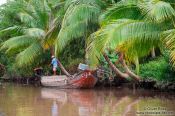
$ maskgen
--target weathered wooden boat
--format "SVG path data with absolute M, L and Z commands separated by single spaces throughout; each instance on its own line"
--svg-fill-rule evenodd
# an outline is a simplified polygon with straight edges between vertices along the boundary
M 94 72 L 89 70 L 85 70 L 81 72 L 80 73 L 73 76 L 71 78 L 64 75 L 58 76 L 45 76 L 41 77 L 41 83 L 43 86 L 50 87 L 66 88 L 90 88 L 94 87 L 97 81 L 97 79 L 92 73 Z

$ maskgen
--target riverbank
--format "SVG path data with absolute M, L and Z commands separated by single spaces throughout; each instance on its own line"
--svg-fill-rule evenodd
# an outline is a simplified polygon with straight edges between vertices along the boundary
M 99 80 L 96 85 L 95 87 L 98 88 L 105 88 L 116 87 L 123 88 L 127 87 L 125 88 L 136 89 L 146 89 L 150 90 L 165 91 L 170 91 L 175 92 L 175 83 L 173 82 L 157 81 L 149 79 L 143 79 L 139 82 L 133 82 L 125 80 L 117 79 L 111 80 L 107 80 L 107 79 L 105 80 Z M 0 82 L 3 83 L 7 83 L 5 82 L 11 83 L 26 84 L 30 84 L 34 85 L 41 86 L 40 79 L 39 77 L 29 77 L 27 78 L 0 78 Z
M 125 80 L 121 80 L 117 79 L 118 80 L 110 81 L 111 80 L 107 81 L 108 80 L 102 81 L 100 83 L 100 80 L 97 84 L 97 86 L 106 87 L 125 87 L 135 89 L 141 89 L 139 88 L 152 90 L 165 91 L 174 91 L 175 93 L 175 83 L 173 82 L 158 81 L 149 79 L 142 79 L 141 81 L 137 82 L 130 82 Z
M 35 84 L 40 85 L 40 78 L 38 77 L 27 77 L 25 78 L 0 78 L 0 82 L 2 83 L 5 82 L 6 84 L 6 82 L 10 83 L 14 83 L 25 84 L 33 84 L 37 85 Z

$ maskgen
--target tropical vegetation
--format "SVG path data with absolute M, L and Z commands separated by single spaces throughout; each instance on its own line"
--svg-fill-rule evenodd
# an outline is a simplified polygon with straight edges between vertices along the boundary
M 0 36 L 1 50 L 0 63 L 5 66 L 7 74 L 14 71 L 25 77 L 27 75 L 32 75 L 33 69 L 40 66 L 44 67 L 46 71 L 49 70 L 50 58 L 54 54 L 60 61 L 60 66 L 62 71 L 67 75 L 71 75 L 67 70 L 74 66 L 75 71 L 78 63 L 82 62 L 90 65 L 91 69 L 96 69 L 100 67 L 105 67 L 112 70 L 114 75 L 118 78 L 131 79 L 138 81 L 145 77 L 152 77 L 159 80 L 166 75 L 160 74 L 154 75 L 156 70 L 151 71 L 151 67 L 159 71 L 168 70 L 174 74 L 175 58 L 175 27 L 174 29 L 175 21 L 175 4 L 174 0 L 36 0 L 12 0 L 14 1 L 9 1 L 5 4 L 0 6 Z M 157 64 L 153 61 L 158 59 L 162 60 Z M 150 70 L 150 74 L 145 72 Z M 173 78 L 173 75 L 168 77 Z M 150 61 L 154 63 L 149 63 Z

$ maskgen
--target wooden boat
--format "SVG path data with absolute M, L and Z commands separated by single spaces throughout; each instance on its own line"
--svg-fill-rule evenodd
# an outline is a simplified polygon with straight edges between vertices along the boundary
M 71 78 L 64 75 L 58 76 L 45 76 L 41 77 L 41 84 L 44 86 L 51 87 L 66 88 L 90 88 L 94 87 L 97 81 L 97 78 L 91 73 L 93 72 L 89 70 L 85 70 L 83 71 L 78 74 L 77 74 L 72 77 Z

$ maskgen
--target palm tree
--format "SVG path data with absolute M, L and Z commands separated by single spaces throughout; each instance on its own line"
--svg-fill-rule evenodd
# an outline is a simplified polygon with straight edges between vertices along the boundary
M 100 0 L 66 0 L 65 5 L 65 7 L 66 11 L 61 25 L 61 29 L 57 37 L 56 42 L 55 51 L 57 55 L 64 49 L 66 45 L 74 39 L 80 38 L 81 37 L 85 39 L 90 35 L 90 33 L 94 32 L 94 30 L 96 30 L 98 26 L 98 18 L 100 14 L 102 9 L 105 7 L 105 3 Z
M 22 11 L 24 11 L 17 14 L 21 21 L 24 25 L 13 26 L 0 31 L 0 33 L 9 33 L 15 30 L 22 33 L 20 36 L 16 36 L 9 39 L 3 43 L 2 49 L 7 49 L 7 52 L 14 51 L 12 52 L 16 51 L 20 54 L 17 55 L 17 64 L 20 66 L 25 66 L 33 62 L 40 55 L 45 52 L 45 49 L 50 49 L 52 56 L 55 53 L 58 57 L 58 53 L 63 50 L 68 43 L 74 39 L 81 37 L 86 38 L 90 32 L 97 28 L 98 16 L 100 15 L 101 9 L 105 4 L 99 0 L 67 0 L 64 2 L 57 3 L 55 6 L 56 2 L 50 3 L 46 0 L 36 1 L 32 0 L 28 2 L 24 1 Z M 61 68 L 66 75 L 70 75 L 61 64 L 59 64 Z M 39 9 L 38 6 L 42 6 Z M 15 3 L 20 2 L 19 0 Z M 55 45 L 55 50 L 53 49 Z M 92 25 L 96 25 L 92 27 Z
M 90 35 L 90 33 L 94 32 L 94 30 L 96 30 L 98 26 L 98 18 L 100 14 L 102 9 L 105 7 L 105 3 L 100 0 L 66 0 L 65 3 L 64 7 L 65 9 L 65 13 L 61 23 L 61 28 L 55 40 L 55 53 L 58 58 L 59 53 L 64 50 L 67 45 L 73 40 L 76 40 L 77 38 L 81 38 L 85 40 L 86 42 L 86 38 Z M 48 38 L 48 42 L 53 43 L 49 40 Z
M 89 59 L 91 64 L 91 66 L 95 66 L 98 62 L 98 57 L 104 56 L 106 60 L 117 75 L 124 78 L 131 77 L 136 80 L 139 80 L 140 78 L 132 72 L 129 69 L 125 62 L 127 61 L 128 63 L 133 62 L 137 65 L 139 64 L 139 58 L 147 55 L 153 48 L 158 46 L 161 42 L 161 36 L 162 32 L 166 31 L 172 28 L 172 26 L 164 26 L 164 28 L 161 28 L 162 25 L 165 25 L 165 21 L 170 21 L 174 20 L 175 12 L 173 8 L 170 3 L 157 0 L 146 1 L 142 0 L 123 0 L 116 4 L 111 8 L 104 12 L 100 18 L 101 22 L 101 28 L 96 32 L 92 34 L 89 38 L 87 53 Z M 120 53 L 122 57 L 121 63 L 123 66 L 125 72 L 120 71 L 114 64 L 112 64 L 105 53 L 106 50 L 111 50 L 116 51 Z M 172 40 L 168 36 L 168 40 Z M 172 30 L 170 34 L 173 34 Z M 170 42 L 171 45 L 169 47 L 173 44 Z
M 8 53 L 17 53 L 16 59 L 18 66 L 27 66 L 34 62 L 39 58 L 46 52 L 45 49 L 50 49 L 52 55 L 54 54 L 53 49 L 53 44 L 58 34 L 60 28 L 60 24 L 62 19 L 62 14 L 64 14 L 63 7 L 59 8 L 60 5 L 62 5 L 61 3 L 53 7 L 53 3 L 45 0 L 41 0 L 37 1 L 33 0 L 27 2 L 24 0 L 17 0 L 19 1 L 14 1 L 12 5 L 17 6 L 18 4 L 22 4 L 22 6 L 20 10 L 21 12 L 14 14 L 20 21 L 20 23 L 21 24 L 10 27 L 4 29 L 0 31 L 1 35 L 11 33 L 12 31 L 17 32 L 19 32 L 19 34 L 13 36 L 3 43 L 1 49 L 6 49 L 7 54 Z M 61 67 L 62 71 L 67 75 L 70 75 L 65 69 L 59 61 L 60 69 Z

